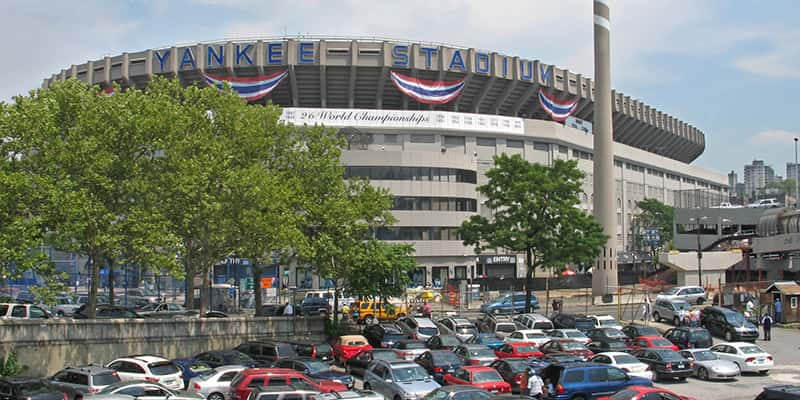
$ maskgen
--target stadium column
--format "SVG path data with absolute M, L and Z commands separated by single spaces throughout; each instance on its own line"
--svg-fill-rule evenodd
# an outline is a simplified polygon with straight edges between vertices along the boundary
M 594 213 L 609 238 L 595 264 L 592 277 L 592 296 L 597 296 L 615 293 L 617 289 L 617 225 L 615 205 L 615 186 L 613 157 L 614 149 L 612 126 L 612 117 L 610 59 L 610 9 L 608 0 L 593 0 L 594 16 L 594 52 L 595 98 L 593 126 L 594 139 Z

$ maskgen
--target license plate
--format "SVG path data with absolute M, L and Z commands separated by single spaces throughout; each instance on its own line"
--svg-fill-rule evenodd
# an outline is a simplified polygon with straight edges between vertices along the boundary
M 498 390 L 492 390 L 489 392 L 493 393 L 497 393 L 500 391 Z
M 678 364 L 677 368 L 682 369 L 684 368 L 684 364 Z

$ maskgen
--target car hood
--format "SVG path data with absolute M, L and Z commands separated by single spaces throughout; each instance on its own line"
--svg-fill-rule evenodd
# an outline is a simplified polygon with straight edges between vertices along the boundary
M 431 379 L 431 380 L 426 381 L 398 382 L 395 385 L 400 389 L 406 392 L 411 393 L 427 393 L 440 387 L 441 387 L 438 383 Z
M 310 376 L 319 379 L 330 380 L 341 379 L 349 376 L 349 374 L 332 371 L 325 371 L 323 372 L 319 372 L 311 374 L 307 374 Z
M 709 360 L 705 361 L 695 361 L 695 364 L 711 369 L 716 368 L 729 370 L 738 369 L 738 366 L 734 362 L 726 360 Z

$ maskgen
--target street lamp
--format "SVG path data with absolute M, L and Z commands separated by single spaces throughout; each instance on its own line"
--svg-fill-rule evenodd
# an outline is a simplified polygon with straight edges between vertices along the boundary
M 700 237 L 701 225 L 701 221 L 708 219 L 707 215 L 702 217 L 690 218 L 689 221 L 695 222 L 697 226 L 696 232 L 697 248 L 697 253 L 698 275 L 698 286 L 702 286 L 702 269 L 701 265 L 702 255 L 702 251 Z
M 798 200 L 798 186 L 800 186 L 800 182 L 798 182 L 798 138 L 796 137 L 794 138 L 795 148 L 795 164 L 794 166 L 795 172 L 794 176 L 795 180 L 795 208 L 797 208 Z

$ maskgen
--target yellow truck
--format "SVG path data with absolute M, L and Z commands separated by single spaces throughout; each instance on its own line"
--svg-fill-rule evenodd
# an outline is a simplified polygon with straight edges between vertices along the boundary
M 353 319 L 360 323 L 363 322 L 370 324 L 377 320 L 383 320 L 394 319 L 408 315 L 408 312 L 405 305 L 372 300 L 365 300 L 361 301 L 357 301 L 351 311 Z

